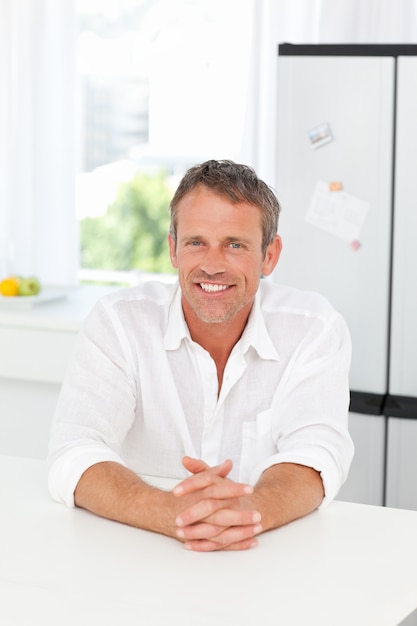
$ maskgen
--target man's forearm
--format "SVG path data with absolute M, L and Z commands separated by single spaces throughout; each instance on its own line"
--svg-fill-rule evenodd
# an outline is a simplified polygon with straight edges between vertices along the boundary
M 314 469 L 301 465 L 286 463 L 275 465 L 264 472 L 251 495 L 244 495 L 246 487 L 227 480 L 220 470 L 210 468 L 184 481 L 181 485 L 190 485 L 197 481 L 197 487 L 185 487 L 185 494 L 180 496 L 164 491 L 149 486 L 132 471 L 114 462 L 104 462 L 92 466 L 82 475 L 74 494 L 75 504 L 101 516 L 143 529 L 150 530 L 181 539 L 194 549 L 243 549 L 252 545 L 252 537 L 256 534 L 257 522 L 252 518 L 254 511 L 260 512 L 260 523 L 262 532 L 284 525 L 315 510 L 320 504 L 324 495 L 321 477 Z M 178 520 L 182 518 L 181 536 L 178 532 Z M 213 484 L 214 492 L 210 484 L 209 477 Z M 228 491 L 233 490 L 233 497 Z M 238 536 L 235 540 L 233 533 Z M 240 516 L 236 522 L 236 515 Z
M 74 499 L 76 506 L 86 509 L 96 514 L 122 523 L 172 536 L 176 536 L 175 518 L 178 511 L 178 501 L 171 493 L 157 489 L 148 485 L 143 481 L 132 471 L 117 463 L 111 462 L 102 462 L 92 466 L 85 471 L 78 483 L 74 495 Z
M 318 508 L 322 501 L 324 496 L 323 482 L 318 471 L 306 466 L 289 463 L 281 463 L 268 468 L 262 475 L 255 487 L 252 497 L 257 510 L 261 513 L 263 531 L 279 527 L 307 514 Z

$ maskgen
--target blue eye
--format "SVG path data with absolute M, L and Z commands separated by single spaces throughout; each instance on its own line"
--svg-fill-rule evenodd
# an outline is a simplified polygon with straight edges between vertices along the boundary
M 234 242 L 233 241 L 230 245 L 233 249 L 237 249 L 241 248 L 241 244 Z

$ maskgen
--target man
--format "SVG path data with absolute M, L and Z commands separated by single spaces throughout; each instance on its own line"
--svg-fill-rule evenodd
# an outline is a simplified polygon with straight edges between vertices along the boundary
M 347 475 L 354 449 L 347 428 L 350 339 L 343 319 L 320 295 L 293 290 L 260 278 L 270 276 L 281 254 L 281 240 L 277 233 L 280 206 L 273 192 L 249 167 L 228 161 L 209 161 L 188 170 L 171 201 L 170 258 L 178 273 L 178 286 L 152 282 L 112 294 L 100 300 L 86 321 L 57 406 L 51 437 L 49 487 L 53 497 L 123 523 L 169 535 L 183 541 L 186 548 L 199 551 L 247 549 L 256 545 L 258 533 L 280 526 L 331 502 Z

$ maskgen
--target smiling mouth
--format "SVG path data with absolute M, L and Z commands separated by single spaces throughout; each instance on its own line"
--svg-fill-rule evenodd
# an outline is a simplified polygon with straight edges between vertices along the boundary
M 200 283 L 200 286 L 203 291 L 212 293 L 215 292 L 219 292 L 224 291 L 230 288 L 230 285 L 225 285 L 206 283 Z

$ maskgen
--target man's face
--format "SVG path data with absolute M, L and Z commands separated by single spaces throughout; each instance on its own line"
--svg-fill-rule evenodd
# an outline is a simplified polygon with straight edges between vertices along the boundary
M 262 234 L 260 209 L 244 202 L 236 204 L 204 187 L 200 187 L 183 198 L 178 207 L 177 244 L 169 237 L 171 261 L 178 270 L 180 284 L 182 289 L 184 312 L 188 323 L 195 314 L 199 320 L 208 323 L 221 323 L 231 320 L 240 313 L 239 318 L 245 319 L 249 313 L 258 287 L 261 274 L 269 275 L 277 263 L 281 247 L 279 236 L 268 248 L 264 259 L 262 252 Z

